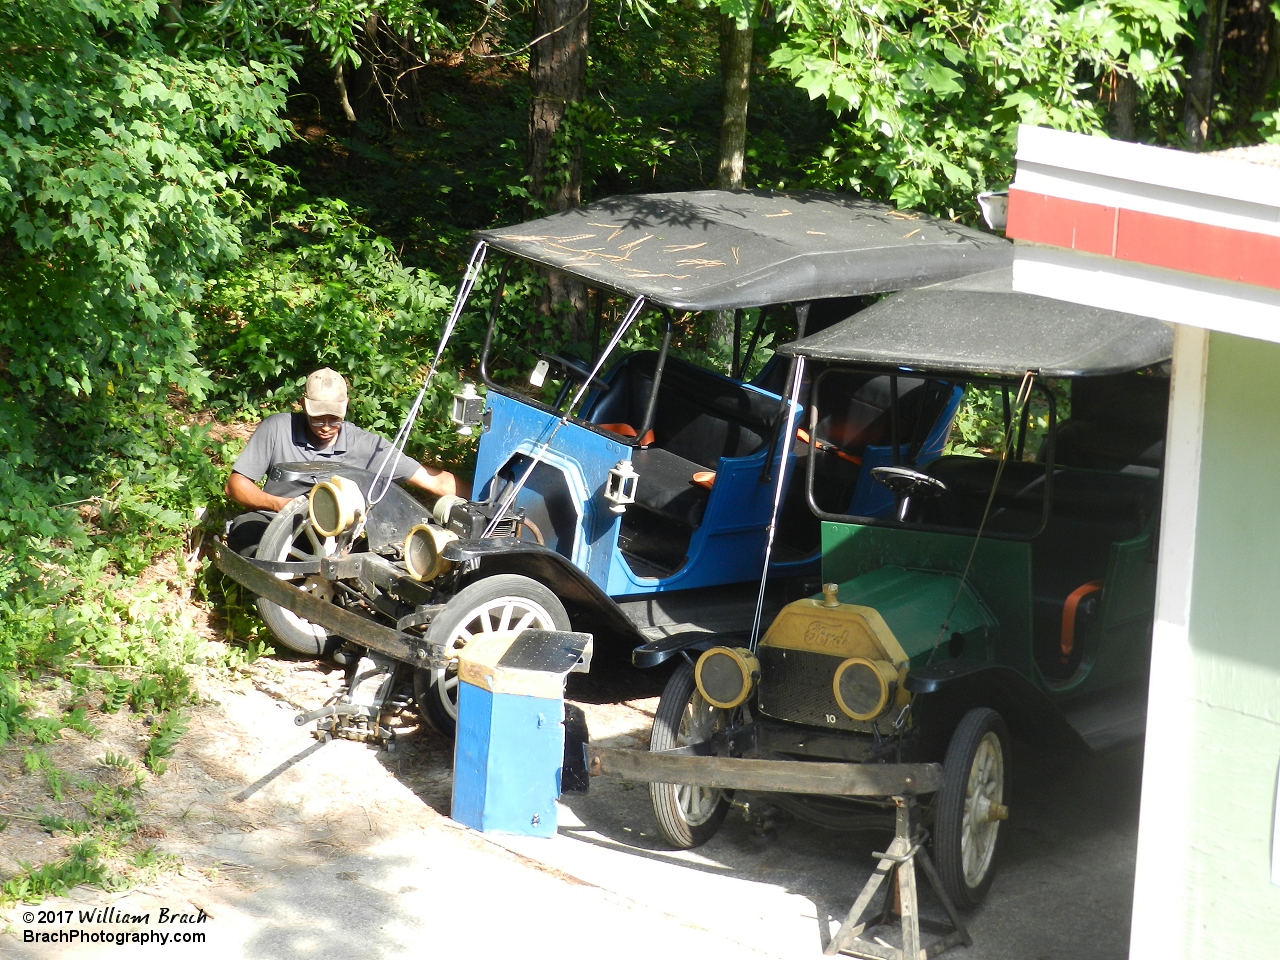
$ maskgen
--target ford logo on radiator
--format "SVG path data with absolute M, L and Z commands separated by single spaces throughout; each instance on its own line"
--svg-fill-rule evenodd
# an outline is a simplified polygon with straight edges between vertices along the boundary
M 849 640 L 849 632 L 847 626 L 814 621 L 809 624 L 804 635 L 804 642 L 815 647 L 840 647 Z

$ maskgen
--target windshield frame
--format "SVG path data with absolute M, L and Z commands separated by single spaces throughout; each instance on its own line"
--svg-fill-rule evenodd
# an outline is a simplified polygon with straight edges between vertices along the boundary
M 958 527 L 900 520 L 895 517 L 871 517 L 825 511 L 816 503 L 814 493 L 816 469 L 818 406 L 819 387 L 825 378 L 835 373 L 862 372 L 892 376 L 894 385 L 890 443 L 894 462 L 898 462 L 902 443 L 900 437 L 896 378 L 902 375 L 965 386 L 978 385 L 1003 388 L 1016 394 L 1021 382 L 1004 376 L 976 376 L 972 373 L 949 376 L 933 373 L 922 373 L 902 367 L 892 368 L 855 364 L 831 364 L 815 379 L 810 389 L 807 444 L 809 448 L 805 469 L 805 498 L 808 509 L 821 521 L 882 527 L 914 532 L 928 532 L 1026 542 L 1034 540 L 1044 532 L 1052 512 L 1053 482 L 1056 467 L 1055 450 L 1057 427 L 1057 403 L 1051 389 L 1037 378 L 1031 388 L 1048 402 L 1048 430 L 1044 443 L 1044 494 L 1040 522 L 1033 532 L 994 531 L 984 527 Z M 1009 433 L 1016 429 L 1019 436 L 1015 452 L 1023 450 L 1030 401 L 1020 417 L 1016 411 L 1008 410 L 1005 425 L 1003 455 L 1012 461 L 1015 448 Z

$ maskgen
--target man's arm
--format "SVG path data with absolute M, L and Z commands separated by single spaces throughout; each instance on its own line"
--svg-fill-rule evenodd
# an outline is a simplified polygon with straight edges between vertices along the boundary
M 424 490 L 436 497 L 453 494 L 469 498 L 471 493 L 471 485 L 460 480 L 451 473 L 435 468 L 419 466 L 417 470 L 404 482 Z
M 236 503 L 253 510 L 280 511 L 291 502 L 290 498 L 275 496 L 265 492 L 246 476 L 232 470 L 225 487 L 225 494 Z

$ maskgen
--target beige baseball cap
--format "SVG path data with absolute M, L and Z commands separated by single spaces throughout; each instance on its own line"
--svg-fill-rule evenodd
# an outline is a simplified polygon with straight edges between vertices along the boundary
M 346 381 L 340 374 L 329 368 L 322 368 L 311 373 L 307 378 L 303 404 L 307 415 L 312 417 L 327 416 L 345 417 L 348 398 Z

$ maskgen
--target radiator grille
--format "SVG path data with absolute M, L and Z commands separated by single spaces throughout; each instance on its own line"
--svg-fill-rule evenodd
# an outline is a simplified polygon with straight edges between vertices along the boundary
M 763 645 L 756 651 L 761 670 L 759 690 L 759 704 L 761 712 L 774 718 L 832 729 L 869 732 L 871 724 L 853 720 L 844 714 L 837 705 L 833 689 L 834 672 L 844 658 L 815 652 L 779 648 Z

